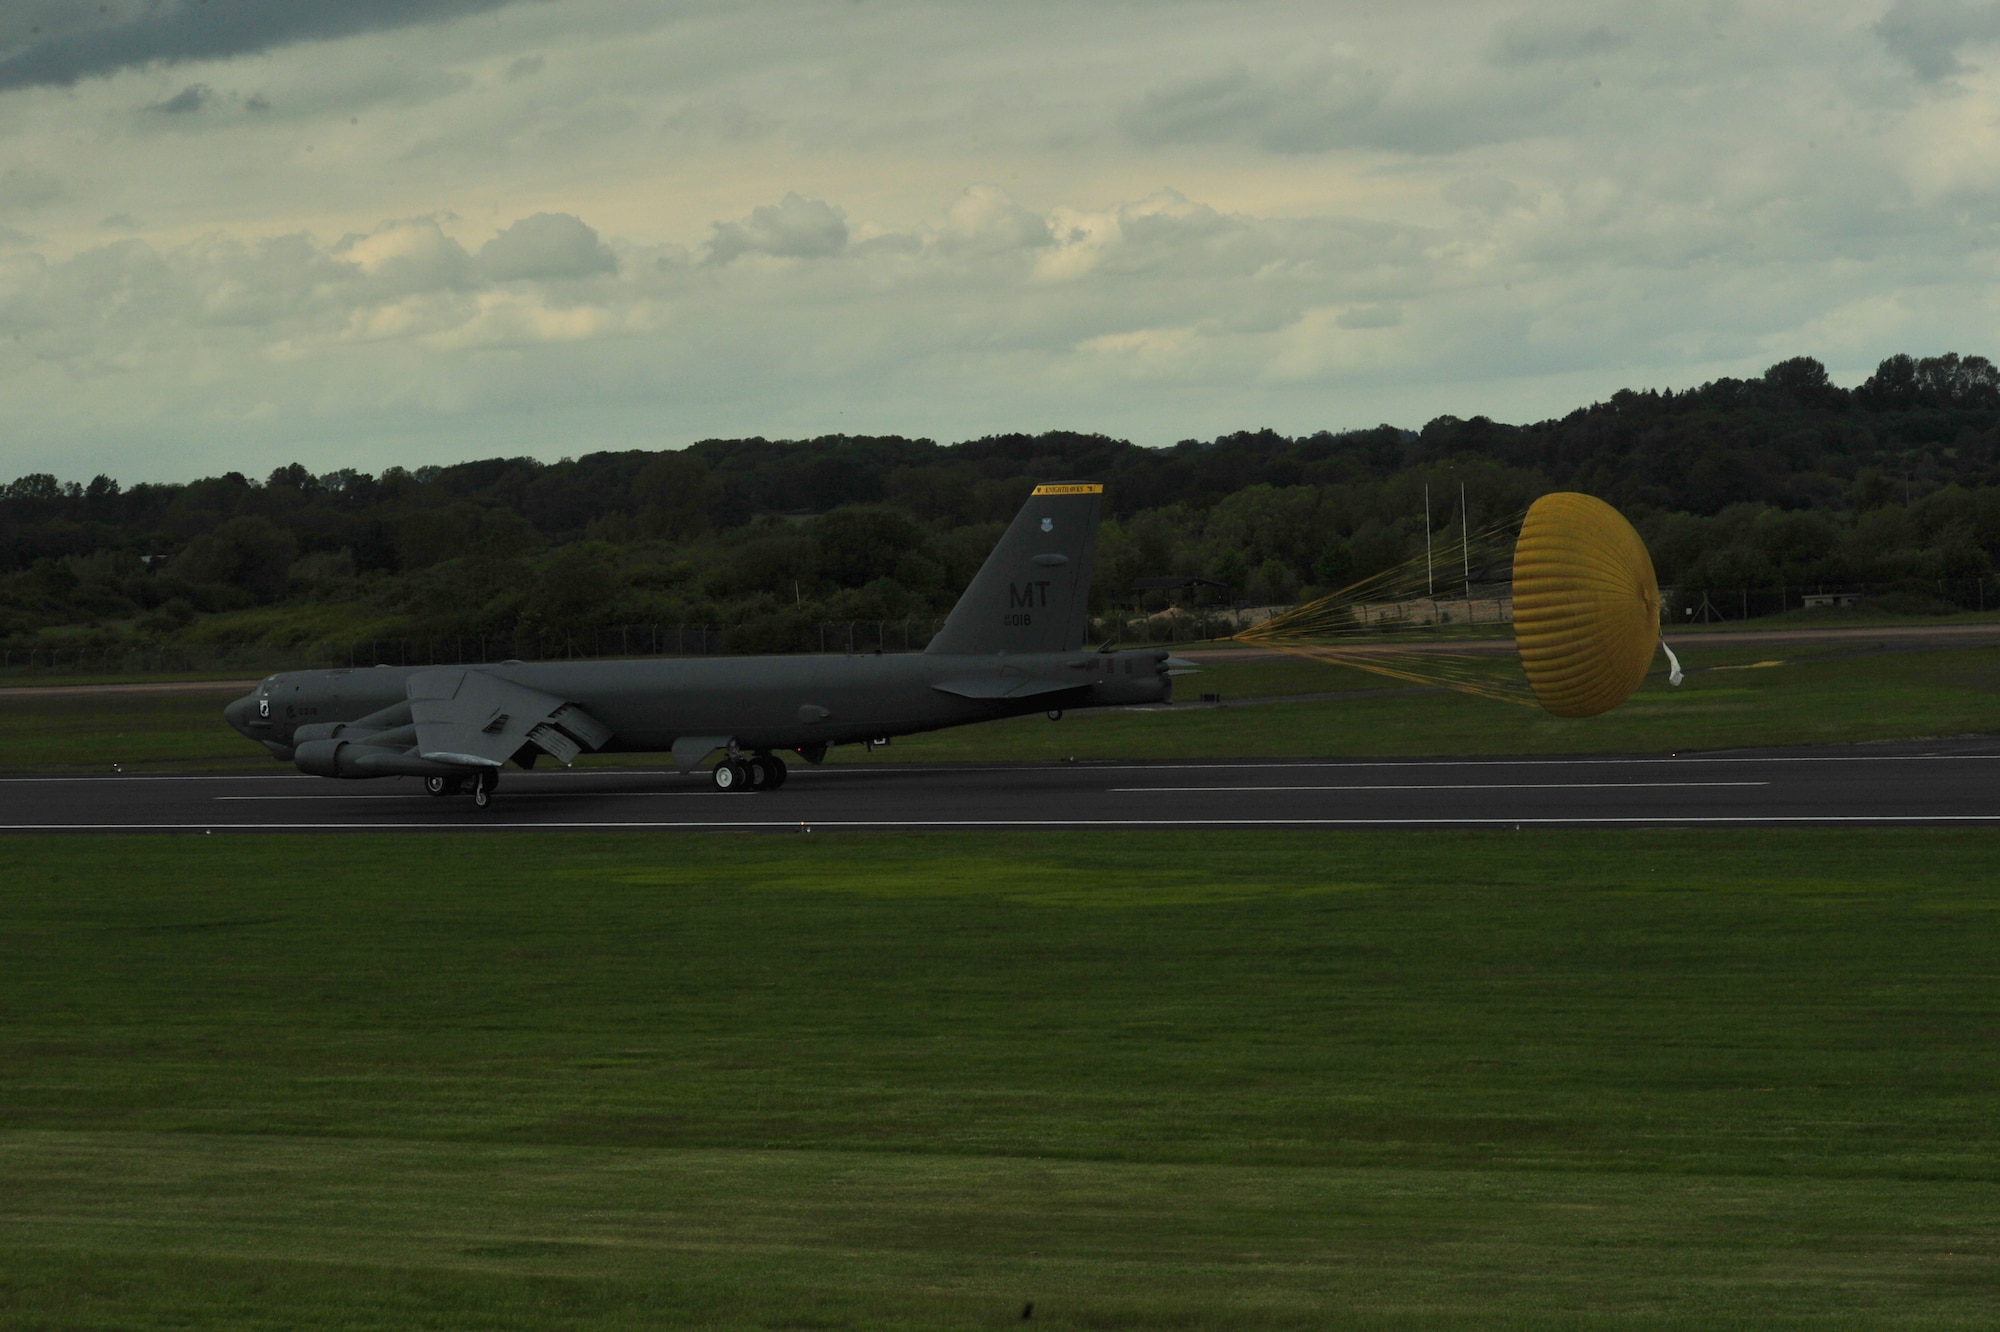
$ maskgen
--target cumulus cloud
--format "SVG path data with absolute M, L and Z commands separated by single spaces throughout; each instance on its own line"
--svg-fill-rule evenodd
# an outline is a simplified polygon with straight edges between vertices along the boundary
M 2000 4 L 1967 4 L 1960 0 L 1898 0 L 1873 27 L 1876 35 L 1922 79 L 1934 81 L 1966 71 L 1957 54 L 1963 44 L 2000 40 Z
M 575 279 L 616 272 L 617 260 L 595 230 L 571 214 L 538 213 L 517 222 L 486 243 L 478 253 L 479 268 L 490 279 L 503 282 L 525 279 Z
M 778 204 L 759 206 L 744 220 L 715 224 L 707 249 L 707 261 L 720 266 L 746 254 L 761 254 L 783 258 L 824 258 L 840 254 L 847 246 L 849 235 L 844 214 L 827 202 L 788 192 Z
M 997 187 L 979 185 L 968 188 L 948 209 L 943 235 L 948 243 L 988 252 L 998 252 L 1048 246 L 1054 241 L 1046 219 L 1022 206 Z
M 45 85 L 69 86 L 85 78 L 129 67 L 226 58 L 297 43 L 345 37 L 365 32 L 439 22 L 502 7 L 514 0 L 253 0 L 180 0 L 141 6 L 99 6 L 95 22 L 89 16 L 43 32 L 14 33 L 19 48 L 0 59 L 0 90 Z
M 473 262 L 463 247 L 444 232 L 436 219 L 421 218 L 386 222 L 365 234 L 348 234 L 332 247 L 332 258 L 353 265 L 378 291 L 392 295 L 404 295 L 470 287 L 474 280 Z

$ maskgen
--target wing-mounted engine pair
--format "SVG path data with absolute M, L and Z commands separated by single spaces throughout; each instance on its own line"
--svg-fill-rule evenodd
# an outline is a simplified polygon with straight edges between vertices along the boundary
M 543 753 L 568 766 L 582 751 L 600 749 L 613 737 L 610 728 L 567 700 L 474 670 L 443 668 L 411 674 L 406 683 L 407 699 L 354 722 L 300 727 L 295 736 L 295 761 L 300 770 L 314 775 L 341 777 L 400 775 L 450 778 L 495 771 L 511 757 L 527 766 Z

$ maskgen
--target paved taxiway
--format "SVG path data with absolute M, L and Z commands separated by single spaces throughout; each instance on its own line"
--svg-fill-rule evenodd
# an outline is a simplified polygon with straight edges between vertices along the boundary
M 413 779 L 339 782 L 276 771 L 258 775 L 17 776 L 0 778 L 0 831 L 385 831 L 423 829 L 745 829 L 1081 828 L 1793 824 L 1797 825 L 2000 824 L 2000 737 L 1942 742 L 1660 756 L 1339 761 L 1129 762 L 929 766 L 865 763 L 814 768 L 798 763 L 783 790 L 765 793 L 716 793 L 703 773 L 602 769 L 506 774 L 492 807 L 479 811 L 467 797 L 428 797 Z

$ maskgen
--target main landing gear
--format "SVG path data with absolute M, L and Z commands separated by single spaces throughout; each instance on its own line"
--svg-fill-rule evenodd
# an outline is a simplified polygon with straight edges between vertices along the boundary
M 717 791 L 775 790 L 783 785 L 789 772 L 781 758 L 771 754 L 759 754 L 749 759 L 733 756 L 717 764 L 713 771 L 713 781 Z

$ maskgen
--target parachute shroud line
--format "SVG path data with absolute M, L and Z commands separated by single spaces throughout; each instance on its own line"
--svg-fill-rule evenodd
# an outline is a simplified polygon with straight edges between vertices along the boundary
M 1456 607 L 1434 595 L 1437 552 L 1426 506 L 1425 551 L 1401 565 L 1270 618 L 1233 636 L 1240 642 L 1404 681 L 1542 709 L 1563 717 L 1595 716 L 1625 701 L 1640 686 L 1657 646 L 1668 654 L 1671 684 L 1682 682 L 1682 667 L 1660 634 L 1660 598 L 1651 558 L 1636 530 L 1610 505 L 1587 495 L 1564 491 L 1543 496 L 1524 512 L 1473 533 L 1461 493 L 1461 560 L 1466 596 Z M 1494 622 L 1512 621 L 1512 640 L 1476 636 L 1479 607 L 1491 602 Z M 1483 598 L 1476 594 L 1475 570 L 1489 587 L 1508 589 Z

